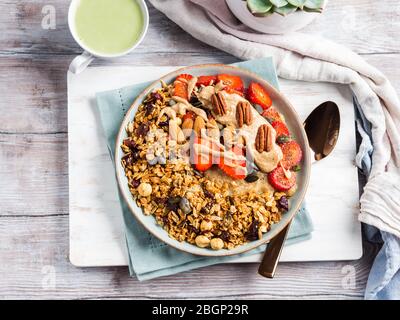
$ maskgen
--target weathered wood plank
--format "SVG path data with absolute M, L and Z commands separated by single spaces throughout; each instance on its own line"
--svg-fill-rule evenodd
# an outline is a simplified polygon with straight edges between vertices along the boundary
M 0 62 L 1 71 L 0 76 L 0 133 L 54 133 L 67 132 L 67 74 L 68 66 L 73 57 L 69 56 L 50 55 L 22 56 L 1 57 Z M 186 53 L 178 56 L 174 54 L 135 54 L 111 62 L 97 61 L 94 65 L 188 65 L 202 63 L 230 63 L 238 60 L 224 53 L 220 52 L 216 54 L 205 55 Z
M 2 71 L 0 74 L 0 96 L 2 97 L 0 101 L 0 132 L 5 133 L 18 133 L 22 132 L 26 133 L 65 132 L 67 127 L 67 87 L 66 80 L 67 64 L 68 58 L 58 57 L 45 57 L 38 59 L 33 57 L 25 58 L 18 58 L 14 57 L 8 58 L 4 57 L 0 59 L 0 67 Z
M 26 57 L 3 57 L 0 61 L 0 67 L 2 71 L 0 75 L 0 97 L 0 132 L 5 133 L 54 133 L 67 132 L 67 89 L 66 78 L 67 66 L 73 57 L 67 56 L 56 56 Z M 178 56 L 174 54 L 136 54 L 110 62 L 98 60 L 94 65 L 188 65 L 200 63 L 231 63 L 239 60 L 221 52 L 217 55 L 212 52 L 207 55 L 186 53 Z M 388 76 L 397 90 L 400 91 L 400 75 L 395 71 L 400 69 L 400 54 L 365 55 L 364 57 Z
M 304 29 L 304 32 L 318 34 L 348 47 L 358 53 L 368 54 L 369 53 L 380 53 L 399 52 L 400 47 L 396 40 L 398 36 L 400 25 L 398 18 L 400 13 L 400 2 L 396 0 L 384 0 L 379 2 L 379 6 L 376 1 L 368 0 L 330 0 L 327 7 L 325 14 L 319 17 L 317 21 Z
M 22 216 L 51 215 L 68 214 L 68 157 L 67 138 L 66 134 L 44 135 L 8 135 L 0 134 L 0 204 L 0 217 L 17 215 Z
M 18 1 L 7 0 L 0 3 L 0 25 L 7 26 L 7 31 L 0 34 L 0 54 L 28 53 L 33 54 L 76 54 L 81 51 L 72 38 L 68 30 L 67 21 L 68 1 L 62 0 L 53 0 L 50 4 L 47 0 L 32 1 L 34 0 Z M 366 0 L 349 1 L 345 0 L 330 1 L 325 14 L 320 17 L 316 23 L 308 27 L 305 31 L 322 35 L 341 43 L 361 53 L 374 53 L 379 52 L 383 53 L 400 51 L 400 45 L 397 39 L 399 26 L 398 17 L 400 10 L 400 2 L 396 0 L 385 0 L 385 4 L 378 7 L 374 1 Z M 148 34 L 142 45 L 137 48 L 136 52 L 140 53 L 173 52 L 190 52 L 207 54 L 209 47 L 193 39 L 149 4 L 151 21 Z M 41 11 L 44 5 L 52 4 L 56 8 L 57 18 L 57 30 L 44 30 L 41 26 L 43 15 Z
M 362 295 L 372 259 L 376 253 L 376 247 L 366 244 L 364 258 L 358 261 L 350 262 L 305 263 L 289 263 L 281 265 L 275 280 L 269 280 L 257 275 L 257 264 L 233 265 L 220 265 L 196 270 L 173 276 L 142 282 L 129 278 L 127 268 L 97 268 L 83 269 L 73 267 L 68 260 L 68 216 L 58 216 L 56 217 L 30 217 L 26 218 L 8 217 L 0 219 L 0 291 L 0 298 L 71 298 L 84 299 L 124 297 L 129 298 L 161 299 L 165 298 L 198 299 L 220 298 L 261 299 L 279 298 L 286 299 L 300 298 L 317 299 L 323 298 L 334 299 L 362 298 Z M 45 276 L 53 267 L 55 272 L 55 288 L 41 286 L 47 283 Z M 344 278 L 348 273 L 347 268 L 355 271 L 355 285 L 348 284 Z

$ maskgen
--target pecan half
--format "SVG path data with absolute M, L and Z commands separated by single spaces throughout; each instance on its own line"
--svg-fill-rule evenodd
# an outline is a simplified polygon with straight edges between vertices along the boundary
M 245 101 L 241 101 L 237 104 L 236 113 L 236 119 L 238 123 L 238 126 L 241 127 L 245 124 L 250 126 L 253 120 L 252 111 L 251 109 L 252 107 L 249 102 Z
M 213 110 L 216 115 L 218 115 L 222 116 L 226 114 L 227 110 L 227 105 L 224 97 L 221 92 L 219 92 L 217 93 L 212 95 L 211 100 L 213 106 Z
M 259 127 L 256 138 L 255 145 L 257 151 L 261 153 L 265 151 L 269 153 L 272 149 L 273 145 L 272 133 L 272 130 L 270 126 L 266 124 L 264 124 Z

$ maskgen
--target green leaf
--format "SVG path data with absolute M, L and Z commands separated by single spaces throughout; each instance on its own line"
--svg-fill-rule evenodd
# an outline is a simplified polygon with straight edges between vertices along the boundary
M 297 7 L 290 4 L 287 4 L 286 6 L 278 8 L 275 7 L 273 11 L 283 16 L 285 16 L 294 12 L 298 9 Z
M 326 0 L 306 0 L 304 5 L 306 9 L 312 9 L 322 11 L 323 5 L 325 1 Z
M 295 165 L 297 166 L 292 167 L 292 169 L 294 172 L 298 172 L 301 171 L 301 166 L 299 165 Z
M 306 7 L 305 8 L 304 6 L 303 11 L 311 13 L 322 13 L 323 10 L 321 9 L 313 9 Z
M 277 141 L 279 144 L 283 144 L 289 142 L 291 140 L 289 136 L 284 135 L 280 135 L 277 139 Z
M 269 0 L 275 7 L 279 8 L 284 6 L 288 4 L 287 0 Z
M 263 14 L 267 13 L 273 8 L 273 4 L 268 0 L 247 0 L 247 5 L 250 11 L 254 14 Z
M 253 15 L 257 17 L 266 17 L 272 15 L 274 12 L 272 7 L 271 10 L 267 12 L 263 13 L 254 13 Z
M 304 3 L 305 5 L 306 0 L 287 0 L 288 3 L 296 7 L 303 9 Z

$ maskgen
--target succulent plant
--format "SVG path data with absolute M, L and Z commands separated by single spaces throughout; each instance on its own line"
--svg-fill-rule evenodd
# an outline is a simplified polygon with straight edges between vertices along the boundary
M 294 12 L 300 10 L 308 12 L 322 12 L 324 0 L 246 0 L 248 8 L 253 15 L 258 16 L 266 16 L 275 13 L 285 16 Z

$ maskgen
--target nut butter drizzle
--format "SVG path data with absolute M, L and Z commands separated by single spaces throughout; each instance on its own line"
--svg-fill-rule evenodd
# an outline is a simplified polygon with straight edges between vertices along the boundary
M 246 99 L 235 93 L 231 94 L 220 90 L 218 102 L 222 101 L 226 107 L 226 111 L 223 115 L 213 112 L 216 121 L 234 129 L 238 129 L 238 137 L 243 137 L 246 144 L 246 149 L 250 154 L 261 171 L 268 173 L 277 167 L 283 156 L 281 149 L 276 143 L 276 134 L 275 130 L 266 119 L 257 112 Z M 261 126 L 263 129 L 263 143 L 266 147 L 261 150 L 257 150 L 256 146 L 257 134 Z M 210 104 L 212 104 L 212 100 L 210 99 Z
M 162 116 L 166 114 L 171 120 L 175 122 L 177 118 L 177 113 L 184 115 L 187 111 L 191 111 L 203 119 L 206 128 L 219 129 L 215 121 L 231 128 L 238 129 L 238 137 L 242 137 L 246 145 L 246 149 L 260 170 L 266 173 L 270 172 L 277 167 L 282 159 L 282 152 L 280 148 L 276 143 L 276 134 L 275 130 L 266 119 L 262 117 L 246 99 L 235 93 L 231 94 L 224 91 L 225 86 L 222 82 L 218 82 L 215 86 L 203 86 L 200 92 L 196 94 L 198 98 L 204 105 L 207 109 L 211 110 L 215 120 L 209 119 L 206 112 L 202 109 L 193 106 L 190 102 L 183 98 L 176 96 L 172 96 L 172 99 L 177 102 L 173 107 L 166 107 L 161 111 L 157 122 L 159 122 Z M 246 169 L 234 163 L 246 160 L 244 156 L 238 155 L 228 150 L 221 144 L 216 136 L 208 136 L 204 127 L 200 132 L 201 138 L 217 146 L 216 150 L 204 144 L 198 144 L 194 146 L 197 153 L 205 155 L 210 154 L 216 157 L 223 155 L 226 160 L 231 161 L 233 166 L 246 170 Z M 197 79 L 195 77 L 188 81 L 188 94 L 192 95 Z M 285 175 L 291 174 L 284 169 Z

